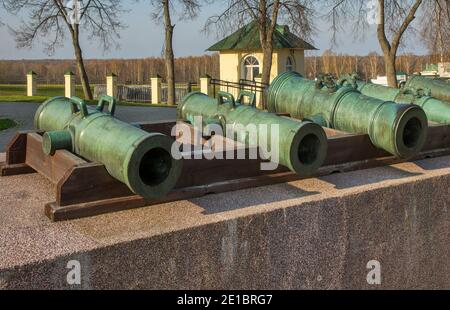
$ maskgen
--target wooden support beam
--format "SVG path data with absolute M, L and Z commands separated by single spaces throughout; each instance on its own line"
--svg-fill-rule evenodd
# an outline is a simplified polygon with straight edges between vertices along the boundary
M 0 163 L 0 176 L 8 176 L 24 174 L 33 173 L 36 171 L 28 166 L 25 162 L 26 158 L 27 142 L 27 137 L 29 133 L 35 133 L 38 131 L 18 131 L 16 134 L 6 146 L 6 160 L 4 163 Z
M 11 165 L 4 163 L 0 163 L 0 176 L 11 176 L 15 175 L 28 174 L 36 172 L 34 169 L 23 163 L 21 164 L 11 164 Z
M 143 122 L 137 123 L 142 130 L 149 132 L 158 132 L 166 135 L 171 136 L 171 132 L 173 127 L 176 123 L 176 121 L 172 121 L 162 120 L 163 121 Z
M 434 124 L 428 127 L 427 139 L 423 149 L 425 151 L 437 149 L 444 149 L 450 147 L 450 125 Z
M 61 206 L 54 202 L 45 205 L 45 214 L 53 221 L 61 221 L 93 216 L 108 213 L 132 209 L 186 199 L 190 199 L 204 196 L 210 194 L 227 192 L 262 186 L 271 185 L 299 180 L 303 179 L 291 171 L 286 171 L 244 178 L 233 179 L 196 186 L 191 186 L 175 189 L 165 197 L 153 200 L 146 200 L 140 196 L 134 195 L 118 197 L 114 198 L 79 203 L 65 206 Z M 319 169 L 316 176 L 323 176 L 338 172 L 344 172 L 371 168 L 404 162 L 405 160 L 399 159 L 391 156 L 389 157 L 345 163 L 338 165 L 325 166 Z M 422 159 L 428 157 L 433 157 L 442 156 L 450 154 L 450 148 L 443 152 L 443 150 L 420 154 L 413 159 Z
M 43 152 L 42 143 L 42 136 L 36 133 L 29 133 L 27 137 L 26 159 L 25 163 L 54 183 L 56 184 L 66 173 L 70 169 L 74 166 L 87 163 L 87 161 L 68 151 L 64 150 L 57 150 L 53 156 L 48 156 Z
M 20 164 L 25 163 L 26 154 L 27 140 L 27 135 L 30 133 L 34 133 L 37 131 L 18 131 L 14 137 L 11 140 L 6 147 L 7 150 L 6 155 L 6 163 L 10 165 L 15 164 Z
M 53 221 L 60 221 L 92 216 L 107 213 L 125 210 L 158 204 L 203 196 L 208 194 L 226 192 L 242 189 L 292 181 L 298 179 L 298 176 L 290 172 L 273 174 L 227 181 L 175 189 L 165 197 L 158 199 L 150 200 L 146 200 L 140 196 L 134 195 L 94 201 L 76 204 L 62 207 L 55 203 L 50 203 L 45 206 L 45 214 Z
M 108 173 L 104 165 L 96 163 L 85 163 L 73 166 L 65 171 L 64 175 L 61 178 L 56 184 L 56 205 L 63 207 L 69 205 L 115 198 L 120 197 L 126 197 L 134 195 L 128 188 L 127 186 L 114 178 Z
M 147 200 L 132 193 L 127 186 L 110 176 L 103 164 L 89 162 L 65 150 L 58 150 L 53 157 L 45 155 L 42 150 L 42 136 L 36 132 L 20 132 L 12 140 L 8 146 L 5 163 L 0 166 L 1 175 L 11 175 L 37 171 L 55 184 L 56 188 L 55 201 L 46 205 L 45 210 L 48 217 L 55 221 L 71 219 L 150 205 L 177 200 L 198 197 L 211 193 L 225 192 L 246 188 L 299 180 L 301 178 L 280 165 L 275 171 L 264 171 L 260 169 L 262 159 L 228 159 L 224 145 L 234 142 L 218 135 L 212 138 L 216 144 L 213 159 L 196 159 L 193 155 L 195 149 L 182 151 L 191 157 L 185 159 L 181 176 L 174 190 L 168 195 L 160 199 Z M 368 135 L 343 133 L 332 129 L 325 129 L 328 137 L 329 149 L 325 165 L 318 170 L 316 177 L 336 172 L 341 172 L 387 165 L 406 161 L 394 157 L 384 151 L 373 146 Z M 430 124 L 427 140 L 423 151 L 412 159 L 440 156 L 450 154 L 450 126 Z M 171 121 L 156 122 L 139 124 L 144 130 L 163 133 L 170 135 L 175 122 Z M 232 152 L 235 158 L 237 157 L 238 148 L 243 146 L 238 144 Z M 192 143 L 192 139 L 188 142 L 184 136 L 181 140 L 185 143 Z M 207 140 L 203 138 L 199 142 L 202 146 Z M 196 131 L 190 125 L 191 135 Z M 246 158 L 251 150 L 246 149 Z

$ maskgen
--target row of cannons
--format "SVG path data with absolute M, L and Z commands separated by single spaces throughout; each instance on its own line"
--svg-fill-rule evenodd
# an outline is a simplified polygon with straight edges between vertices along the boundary
M 438 156 L 450 152 L 450 84 L 442 81 L 415 77 L 400 89 L 395 89 L 364 83 L 353 76 L 346 76 L 337 81 L 325 76 L 313 82 L 294 72 L 286 72 L 275 78 L 267 92 L 268 111 L 256 110 L 254 94 L 244 91 L 236 98 L 226 92 L 219 92 L 216 99 L 198 92 L 189 93 L 177 107 L 177 124 L 184 123 L 194 130 L 195 118 L 201 117 L 202 126 L 212 125 L 232 132 L 231 139 L 247 148 L 253 147 L 252 141 L 264 138 L 270 147 L 279 149 L 277 161 L 281 167 L 268 177 L 269 173 L 257 173 L 251 161 L 242 161 L 238 164 L 228 160 L 214 166 L 201 162 L 187 161 L 174 155 L 174 138 L 169 133 L 168 126 L 174 123 L 142 124 L 128 124 L 115 118 L 116 101 L 113 97 L 103 96 L 96 107 L 88 106 L 83 100 L 76 98 L 57 97 L 44 102 L 38 109 L 35 116 L 36 132 L 20 134 L 11 142 L 7 152 L 7 162 L 1 165 L 2 175 L 38 171 L 58 185 L 57 202 L 46 207 L 47 215 L 54 220 L 85 216 L 83 208 L 102 210 L 93 214 L 119 209 L 118 205 L 144 206 L 150 201 L 161 202 L 196 196 L 195 189 L 231 182 L 224 191 L 242 188 L 235 179 L 255 185 L 271 184 L 271 180 L 283 181 L 316 175 L 323 165 L 333 166 L 359 162 L 353 168 L 364 168 L 370 159 L 408 160 L 425 151 L 424 156 Z M 267 125 L 268 130 L 251 135 L 242 132 L 242 128 L 250 124 Z M 93 164 L 97 169 L 100 165 L 110 177 L 92 172 Z M 72 198 L 65 204 L 63 194 L 72 191 Z M 75 173 L 79 167 L 84 167 L 85 175 Z M 274 140 L 272 130 L 274 123 L 277 129 Z M 265 177 L 264 182 L 256 181 L 255 177 Z M 194 177 L 196 173 L 203 175 L 201 179 Z M 210 135 L 201 139 L 212 139 Z M 87 198 L 83 202 L 83 192 Z M 60 172 L 61 166 L 67 167 Z

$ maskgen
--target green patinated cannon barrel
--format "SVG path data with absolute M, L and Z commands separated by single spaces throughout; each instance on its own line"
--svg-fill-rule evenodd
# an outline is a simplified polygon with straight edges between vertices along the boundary
M 450 123 L 450 102 L 445 101 L 434 98 L 419 90 L 408 88 L 404 88 L 400 89 L 383 86 L 358 80 L 356 76 L 342 76 L 340 79 L 338 84 L 356 87 L 361 93 L 367 96 L 387 101 L 393 101 L 397 103 L 415 104 L 421 107 L 425 112 L 429 120 L 437 123 L 448 124 Z
M 35 116 L 35 128 L 45 131 L 43 138 L 43 149 L 46 154 L 53 155 L 57 149 L 66 149 L 86 159 L 103 164 L 111 176 L 127 185 L 133 192 L 146 198 L 156 198 L 166 195 L 175 185 L 181 172 L 182 162 L 171 157 L 171 150 L 173 139 L 160 133 L 148 133 L 136 127 L 123 122 L 113 117 L 116 101 L 111 97 L 103 96 L 96 109 L 88 107 L 84 101 L 78 98 L 57 97 L 44 102 L 38 109 Z M 106 103 L 108 103 L 108 112 L 102 112 Z
M 398 157 L 407 158 L 412 156 L 421 150 L 426 140 L 427 126 L 427 118 L 424 112 L 419 106 L 406 104 L 399 104 L 389 101 L 385 101 L 363 95 L 352 87 L 325 86 L 320 80 L 316 82 L 305 79 L 299 74 L 295 72 L 285 72 L 277 77 L 268 88 L 268 107 L 270 112 L 288 113 L 293 117 L 301 119 L 308 118 L 322 125 L 339 130 L 355 133 L 364 133 L 368 134 L 373 144 Z
M 441 79 L 437 78 L 429 78 L 422 76 L 413 76 L 409 78 L 405 85 L 405 88 L 411 88 L 421 90 L 429 90 L 431 96 L 437 99 L 446 101 L 450 101 L 450 83 Z
M 194 124 L 194 117 L 202 117 L 202 125 L 214 124 L 221 126 L 223 131 L 232 130 L 234 139 L 247 145 L 254 141 L 249 141 L 249 135 L 243 132 L 242 128 L 251 125 L 259 126 L 264 124 L 267 128 L 267 134 L 266 141 L 270 144 L 273 136 L 276 140 L 276 145 L 269 145 L 269 149 L 278 148 L 279 163 L 300 175 L 305 176 L 313 174 L 323 163 L 326 157 L 327 149 L 327 137 L 322 127 L 310 121 L 302 122 L 259 110 L 254 107 L 255 99 L 253 94 L 243 91 L 236 102 L 231 94 L 219 92 L 217 100 L 198 92 L 194 92 L 187 95 L 178 106 L 178 119 Z M 262 139 L 263 131 L 259 129 L 256 133 L 258 142 Z M 244 97 L 249 97 L 250 106 L 242 104 Z M 277 127 L 279 136 L 276 136 L 275 126 Z

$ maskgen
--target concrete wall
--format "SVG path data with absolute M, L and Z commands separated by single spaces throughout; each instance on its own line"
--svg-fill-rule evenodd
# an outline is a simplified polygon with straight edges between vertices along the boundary
M 283 184 L 208 196 L 201 198 L 171 203 L 73 221 L 53 224 L 46 221 L 42 214 L 42 202 L 50 199 L 52 191 L 47 182 L 37 175 L 6 178 L 0 178 L 0 185 L 5 195 L 0 204 L 0 288 L 95 288 L 228 289 L 335 289 L 450 288 L 450 232 L 449 228 L 450 184 L 450 156 L 385 167 L 333 175 Z M 67 286 L 67 262 L 75 259 L 81 263 L 83 283 L 79 286 Z M 375 259 L 381 263 L 381 285 L 369 285 L 366 280 L 368 272 L 367 263 Z

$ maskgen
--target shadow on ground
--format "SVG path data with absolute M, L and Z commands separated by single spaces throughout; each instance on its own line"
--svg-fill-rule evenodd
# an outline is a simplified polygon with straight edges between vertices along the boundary
M 368 170 L 361 170 L 343 174 L 339 173 L 334 174 L 318 178 L 329 183 L 334 184 L 336 189 L 343 189 L 372 184 L 381 182 L 389 180 L 400 179 L 420 175 L 420 173 L 414 173 L 406 171 L 390 166 L 386 166 L 375 169 L 371 169 L 370 173 Z
M 309 196 L 319 194 L 319 192 L 311 192 L 300 189 L 287 183 L 244 190 L 240 190 L 244 195 L 230 195 L 230 193 L 224 193 L 213 195 L 208 195 L 203 197 L 189 200 L 205 210 L 202 213 L 206 215 L 235 210 L 257 205 L 262 205 L 284 200 L 295 199 Z M 248 201 L 235 198 L 245 196 L 245 190 L 251 192 L 252 199 Z
M 441 169 L 450 168 L 450 157 L 446 156 L 448 157 L 442 157 L 431 159 L 416 161 L 415 164 L 425 170 L 437 170 Z

